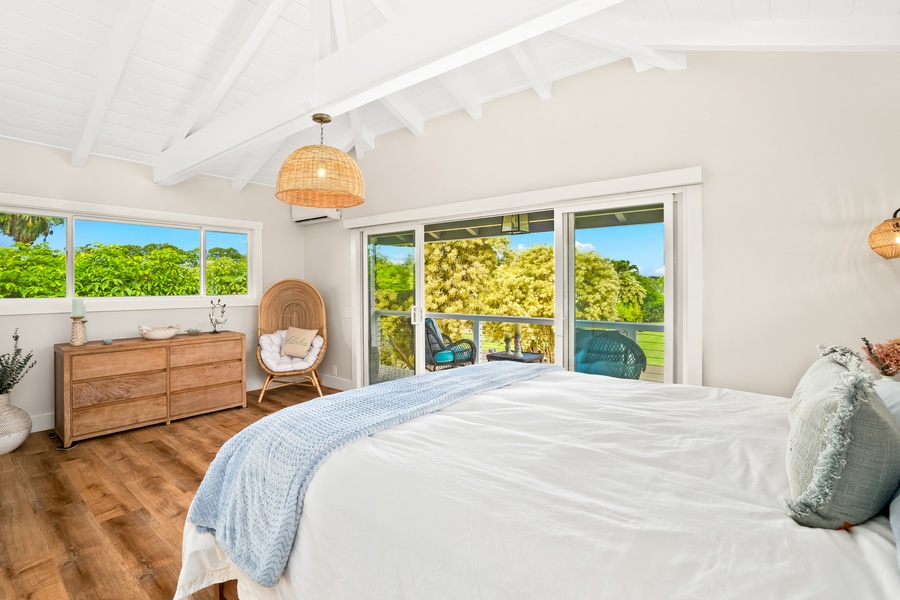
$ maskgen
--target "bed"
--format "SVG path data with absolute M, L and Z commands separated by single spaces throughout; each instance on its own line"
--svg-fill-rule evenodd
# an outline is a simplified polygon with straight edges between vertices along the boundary
M 273 588 L 255 583 L 226 556 L 213 534 L 185 523 L 182 569 L 175 599 L 214 584 L 236 578 L 241 600 L 377 598 L 604 598 L 627 599 L 668 598 L 900 598 L 900 571 L 894 537 L 887 515 L 882 514 L 844 531 L 801 526 L 787 515 L 785 500 L 791 493 L 785 462 L 792 399 L 722 389 L 625 380 L 558 370 L 464 398 L 446 407 L 368 435 L 333 452 L 310 479 L 286 568 Z

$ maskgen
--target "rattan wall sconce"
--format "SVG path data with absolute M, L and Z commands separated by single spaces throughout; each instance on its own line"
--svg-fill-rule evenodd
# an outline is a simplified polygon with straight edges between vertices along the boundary
M 346 154 L 338 149 L 324 144 L 324 124 L 331 122 L 331 117 L 323 113 L 316 113 L 311 119 L 320 125 L 320 144 L 301 147 L 288 156 L 280 168 L 277 179 L 275 197 L 288 204 L 317 208 L 345 208 L 360 205 L 365 201 L 365 188 L 363 179 L 357 164 Z
M 869 244 L 873 251 L 886 259 L 900 258 L 900 219 L 898 216 L 900 209 L 897 209 L 893 214 L 892 218 L 884 221 L 873 230 L 868 237 Z

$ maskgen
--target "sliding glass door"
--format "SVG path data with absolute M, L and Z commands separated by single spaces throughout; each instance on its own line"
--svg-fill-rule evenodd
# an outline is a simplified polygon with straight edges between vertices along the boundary
M 418 257 L 416 228 L 405 230 L 365 233 L 367 266 L 366 270 L 367 358 L 367 382 L 371 384 L 411 376 L 421 371 L 421 341 L 417 340 L 420 321 L 419 301 L 417 281 L 421 272 Z
M 591 374 L 659 382 L 672 380 L 671 338 L 666 317 L 671 314 L 672 283 L 665 275 L 671 271 L 671 239 L 667 239 L 666 215 L 671 203 L 671 196 L 646 199 L 639 204 L 612 205 L 608 202 L 584 205 L 567 211 L 558 210 L 563 249 L 556 268 L 563 273 L 560 313 L 569 316 L 562 330 L 565 364 L 569 370 Z

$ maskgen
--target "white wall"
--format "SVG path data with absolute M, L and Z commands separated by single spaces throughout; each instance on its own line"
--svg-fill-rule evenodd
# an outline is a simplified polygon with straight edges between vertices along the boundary
M 153 185 L 150 167 L 91 156 L 83 170 L 71 167 L 69 153 L 60 150 L 0 140 L 0 192 L 198 215 L 210 215 L 263 223 L 263 289 L 285 277 L 304 277 L 304 257 L 303 228 L 291 222 L 289 207 L 275 198 L 273 188 L 250 184 L 242 193 L 232 193 L 229 180 L 201 176 L 170 188 Z M 53 344 L 70 341 L 71 323 L 68 312 L 51 314 L 0 316 L 0 354 L 12 350 L 12 330 L 19 328 L 20 345 L 25 351 L 34 350 L 37 365 L 12 392 L 11 401 L 31 413 L 36 430 L 51 428 L 53 419 Z M 159 326 L 181 324 L 183 329 L 191 327 L 209 330 L 209 301 L 198 299 L 196 309 L 98 312 L 89 299 L 85 301 L 88 340 L 137 336 L 137 325 Z M 261 389 L 265 376 L 256 361 L 257 306 L 255 299 L 241 306 L 228 304 L 224 329 L 244 332 L 247 336 L 247 389 Z
M 900 206 L 900 82 L 900 54 L 691 53 L 686 71 L 636 73 L 626 60 L 555 83 L 551 100 L 541 101 L 530 91 L 484 105 L 484 118 L 474 122 L 462 111 L 427 123 L 425 135 L 417 139 L 405 130 L 377 138 L 376 148 L 359 160 L 367 185 L 367 203 L 344 214 L 348 218 L 693 166 L 704 169 L 704 384 L 788 396 L 815 355 L 816 344 L 860 345 L 861 335 L 877 341 L 900 336 L 900 260 L 886 261 L 868 249 L 866 234 Z M 308 280 L 321 289 L 330 312 L 327 372 L 336 364 L 341 378 L 350 378 L 351 355 L 349 320 L 334 314 L 350 304 L 349 235 L 338 223 L 307 227 L 305 272 Z

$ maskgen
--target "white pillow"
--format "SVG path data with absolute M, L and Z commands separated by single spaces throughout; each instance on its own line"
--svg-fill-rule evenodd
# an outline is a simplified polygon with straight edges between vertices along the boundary
M 900 382 L 890 378 L 884 378 L 874 381 L 875 390 L 882 399 L 897 421 L 900 425 Z

